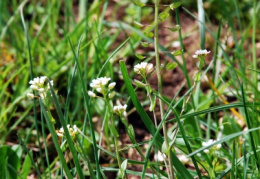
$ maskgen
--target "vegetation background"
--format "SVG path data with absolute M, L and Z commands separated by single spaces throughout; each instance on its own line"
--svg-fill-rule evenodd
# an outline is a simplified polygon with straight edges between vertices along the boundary
M 260 178 L 260 152 L 259 84 L 260 35 L 259 31 L 260 3 L 256 0 L 188 0 L 178 1 L 162 0 L 158 1 L 144 0 L 74 0 L 38 0 L 0 0 L 0 97 L 1 101 L 0 116 L 0 178 L 96 178 L 237 178 Z M 92 98 L 87 94 L 93 79 L 105 76 L 111 78 L 111 82 L 116 82 L 115 95 L 112 99 L 105 98 Z M 29 81 L 38 76 L 46 76 L 55 83 L 51 86 L 46 100 L 39 98 L 30 99 L 25 95 L 31 91 Z M 135 73 L 134 66 L 142 62 L 148 62 L 154 65 L 154 71 L 145 78 Z M 119 115 L 113 114 L 112 106 L 127 104 L 127 115 Z M 202 62 L 192 57 L 198 49 L 206 49 L 210 52 Z M 67 124 L 76 125 L 78 130 L 74 137 L 66 128 Z M 65 131 L 62 139 L 56 133 L 62 126 Z M 162 79 L 162 86 L 158 85 L 159 75 Z M 199 62 L 203 65 L 197 66 Z

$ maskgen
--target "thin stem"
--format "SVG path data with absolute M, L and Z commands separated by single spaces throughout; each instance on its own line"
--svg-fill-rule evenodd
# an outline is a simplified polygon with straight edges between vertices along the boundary
M 159 50 L 158 43 L 159 45 L 158 34 L 158 24 L 159 4 L 159 0 L 155 0 L 155 14 L 154 25 L 155 29 L 154 30 L 154 44 L 155 48 L 156 66 L 156 70 L 158 81 L 158 91 L 159 97 L 162 97 L 162 80 L 160 72 L 160 63 L 159 54 Z M 169 152 L 169 172 L 169 178 L 174 178 L 174 174 L 172 160 L 171 152 Z M 166 145 L 167 150 L 169 147 L 169 143 L 167 133 L 167 127 L 165 121 L 163 124 L 163 132 Z M 161 99 L 159 99 L 159 101 L 161 117 L 163 119 L 164 114 L 163 103 Z

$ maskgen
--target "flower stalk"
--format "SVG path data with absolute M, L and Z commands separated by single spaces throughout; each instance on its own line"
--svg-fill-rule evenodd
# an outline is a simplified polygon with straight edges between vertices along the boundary
M 155 9 L 154 28 L 154 46 L 155 50 L 156 66 L 156 70 L 158 81 L 158 91 L 159 97 L 163 97 L 162 96 L 162 80 L 160 71 L 160 67 L 159 50 L 159 46 L 158 48 L 159 43 L 158 34 L 159 14 L 159 0 L 155 0 Z M 169 172 L 169 178 L 174 178 L 174 174 L 172 160 L 171 152 L 169 152 L 168 156 L 169 160 L 169 164 L 167 168 L 168 168 Z M 169 148 L 169 143 L 167 133 L 167 127 L 165 121 L 163 124 L 163 132 L 166 145 L 167 149 Z M 163 103 L 161 99 L 159 98 L 159 102 L 161 118 L 163 119 L 164 114 Z

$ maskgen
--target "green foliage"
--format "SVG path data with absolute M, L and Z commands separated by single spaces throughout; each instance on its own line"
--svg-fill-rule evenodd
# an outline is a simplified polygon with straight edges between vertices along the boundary
M 259 60 L 258 47 L 259 34 L 257 27 L 259 16 L 259 4 L 258 0 L 180 1 L 141 0 L 123 1 L 69 1 L 4 1 L 0 1 L 0 97 L 2 104 L 0 110 L 0 178 L 28 178 L 31 174 L 39 178 L 109 178 L 110 174 L 124 179 L 132 175 L 143 178 L 170 178 L 172 173 L 177 178 L 259 178 L 259 159 L 260 155 L 259 84 L 257 64 Z M 113 98 L 103 98 L 97 89 L 92 88 L 91 82 L 100 77 L 111 78 L 110 82 L 117 82 L 113 89 L 115 93 Z M 40 76 L 46 76 L 55 83 L 49 83 L 45 99 L 39 91 L 29 89 L 29 81 Z M 148 64 L 143 70 L 146 74 L 142 76 L 136 73 L 134 64 L 141 63 Z M 127 105 L 126 110 L 118 115 L 112 109 L 119 104 Z M 192 56 L 198 49 L 212 51 L 207 55 L 200 55 L 197 59 Z M 76 126 L 77 132 L 74 136 L 67 125 Z M 64 137 L 58 137 L 57 132 L 62 128 Z M 165 161 L 159 159 L 158 154 L 163 154 Z M 95 92 L 95 97 L 88 96 L 89 92 Z M 32 99 L 25 97 L 29 91 Z M 142 167 L 142 171 L 134 171 L 138 167 Z M 138 160 L 133 159 L 132 152 Z

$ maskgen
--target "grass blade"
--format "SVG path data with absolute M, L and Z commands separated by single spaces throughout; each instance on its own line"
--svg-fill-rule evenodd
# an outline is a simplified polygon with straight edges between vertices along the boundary
M 47 125 L 52 137 L 53 141 L 54 144 L 60 160 L 62 164 L 62 168 L 63 167 L 66 174 L 69 179 L 72 179 L 73 178 L 67 165 L 66 161 L 64 157 L 64 155 L 60 147 L 58 140 L 58 138 L 53 125 L 47 113 L 43 103 L 42 102 L 40 98 L 39 102 L 40 102 L 41 109 L 45 118 Z M 67 126 L 64 127 L 67 129 Z M 68 133 L 68 130 L 67 131 Z
M 149 117 L 143 108 L 137 97 L 135 93 L 129 77 L 127 71 L 126 66 L 124 61 L 119 61 L 121 70 L 126 86 L 127 89 L 131 99 L 134 105 L 146 127 L 153 137 L 153 144 L 155 141 L 155 145 L 156 145 L 158 149 L 162 149 L 161 148 L 163 142 L 163 139 L 159 133 L 159 130 L 163 123 L 163 119 L 157 129 L 157 130 Z M 176 156 L 172 151 L 172 158 L 173 164 L 179 174 L 188 179 L 193 177 L 191 175 L 185 167 Z
M 88 101 L 88 98 L 86 90 L 86 86 L 83 78 L 82 73 L 78 59 L 74 50 L 71 42 L 69 37 L 68 36 L 69 43 L 72 51 L 74 55 L 74 59 L 76 64 L 77 64 L 77 67 L 79 74 L 82 87 L 83 94 L 86 107 L 86 111 L 89 122 L 92 138 L 94 153 L 95 160 L 97 173 L 97 178 L 100 179 L 101 177 L 101 175 L 99 163 L 97 151 L 98 151 L 96 141 L 94 127 L 90 113 L 89 109 L 90 109 Z M 85 122 L 84 123 L 85 125 Z

